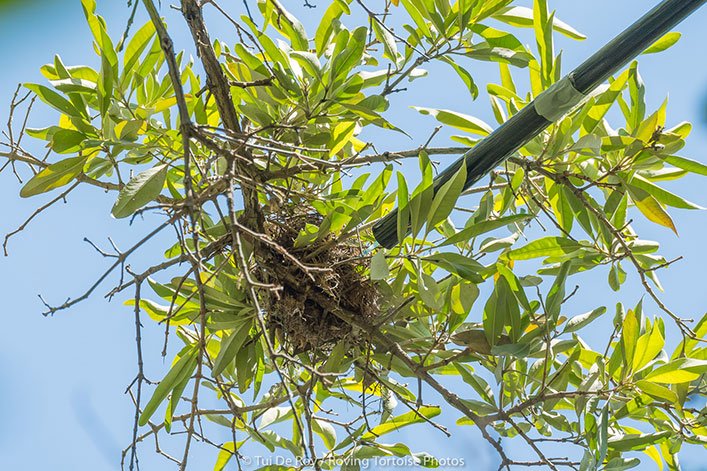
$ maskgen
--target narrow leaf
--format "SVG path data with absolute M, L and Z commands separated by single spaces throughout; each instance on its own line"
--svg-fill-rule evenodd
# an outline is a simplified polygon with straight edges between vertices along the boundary
M 156 388 L 150 400 L 143 410 L 139 420 L 139 425 L 142 426 L 146 425 L 150 418 L 159 406 L 167 397 L 174 388 L 186 377 L 190 377 L 196 367 L 197 353 L 199 349 L 193 348 L 189 348 L 183 355 L 173 366 Z
M 534 241 L 521 248 L 515 249 L 507 253 L 507 257 L 511 260 L 524 260 L 541 257 L 552 257 L 565 255 L 574 252 L 582 247 L 578 242 L 562 237 L 546 237 Z
M 461 166 L 453 176 L 437 191 L 432 202 L 427 218 L 427 232 L 431 231 L 435 226 L 447 218 L 451 213 L 458 199 L 462 192 L 467 177 L 466 164 L 464 160 Z

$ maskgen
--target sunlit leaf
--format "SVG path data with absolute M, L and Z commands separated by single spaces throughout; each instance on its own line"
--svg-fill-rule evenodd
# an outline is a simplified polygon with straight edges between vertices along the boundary
M 428 419 L 433 418 L 441 413 L 441 409 L 439 407 L 427 406 L 423 406 L 418 409 L 392 418 L 388 421 L 374 427 L 363 435 L 362 439 L 369 439 L 383 435 L 397 430 L 405 426 L 425 421 L 424 417 Z
M 627 188 L 632 199 L 637 208 L 651 221 L 670 229 L 677 234 L 677 230 L 671 217 L 670 216 L 661 205 L 656 198 L 643 189 L 627 183 Z
M 47 192 L 65 185 L 73 180 L 82 173 L 85 164 L 88 159 L 85 157 L 73 157 L 58 162 L 48 166 L 33 177 L 23 186 L 20 192 L 20 196 L 25 198 Z
M 534 241 L 520 248 L 509 251 L 506 255 L 509 260 L 524 260 L 541 257 L 551 257 L 565 255 L 574 252 L 582 247 L 579 243 L 573 240 L 561 237 L 546 237 Z
M 165 164 L 160 164 L 133 177 L 125 186 L 121 191 L 111 211 L 114 217 L 121 218 L 129 217 L 136 211 L 155 199 L 163 189 L 169 167 Z
M 414 106 L 412 108 L 423 114 L 434 116 L 439 122 L 472 134 L 484 136 L 489 134 L 494 130 L 488 124 L 477 118 L 460 113 L 448 110 L 427 108 Z
M 678 32 L 671 32 L 667 33 L 655 42 L 642 53 L 645 54 L 651 54 L 661 52 L 667 50 L 679 41 L 682 35 Z
M 501 9 L 493 15 L 494 18 L 513 26 L 524 27 L 533 27 L 533 10 L 526 7 L 514 6 L 512 7 L 506 7 Z M 553 28 L 557 31 L 573 39 L 580 40 L 586 39 L 586 36 L 576 30 L 557 18 L 553 18 Z
M 645 380 L 657 383 L 670 384 L 676 384 L 688 382 L 695 380 L 701 375 L 707 373 L 707 361 L 694 359 L 681 358 L 670 362 L 653 370 L 644 377 Z

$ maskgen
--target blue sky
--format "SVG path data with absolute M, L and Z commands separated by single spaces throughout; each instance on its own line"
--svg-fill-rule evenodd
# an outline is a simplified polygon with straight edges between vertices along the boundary
M 52 318 L 42 317 L 38 292 L 54 303 L 82 292 L 107 265 L 84 240 L 84 236 L 105 247 L 109 235 L 122 247 L 128 247 L 150 227 L 150 220 L 129 226 L 108 216 L 114 196 L 84 189 L 73 196 L 68 205 L 55 206 L 9 243 L 10 257 L 0 259 L 0 298 L 2 302 L 3 337 L 0 353 L 0 469 L 45 470 L 117 470 L 121 450 L 130 440 L 133 410 L 129 398 L 122 393 L 135 374 L 133 313 L 117 299 L 110 303 L 102 298 L 108 284 L 89 300 Z M 37 69 L 59 52 L 66 64 L 95 62 L 79 1 L 39 0 L 9 10 L 0 7 L 0 46 L 4 63 L 0 77 L 0 123 L 5 124 L 9 102 L 17 82 L 42 81 Z M 649 105 L 654 109 L 669 94 L 669 122 L 692 121 L 697 125 L 682 155 L 707 163 L 707 129 L 698 123 L 707 91 L 707 67 L 703 60 L 707 34 L 707 8 L 703 8 L 678 28 L 684 38 L 667 54 L 643 57 L 640 69 L 648 88 Z M 683 317 L 700 317 L 707 305 L 704 277 L 707 255 L 704 249 L 705 213 L 676 211 L 673 215 L 680 232 L 679 238 L 663 228 L 638 221 L 635 226 L 646 238 L 660 241 L 666 257 L 686 256 L 663 275 L 666 302 Z M 584 43 L 558 39 L 566 72 L 579 63 L 655 3 L 638 0 L 597 0 L 592 2 L 550 1 L 558 16 L 590 37 Z M 493 122 L 487 100 L 482 96 L 474 103 L 455 94 L 462 86 L 452 76 L 442 75 L 414 83 L 409 93 L 394 95 L 390 116 L 400 116 L 395 122 L 412 134 L 415 140 L 399 142 L 386 137 L 379 148 L 387 150 L 416 147 L 430 133 L 436 123 L 407 109 L 410 104 L 457 110 Z M 464 457 L 479 470 L 494 469 L 495 457 L 475 439 L 447 439 L 427 431 L 419 447 L 440 456 Z M 18 195 L 19 186 L 9 171 L 0 175 L 0 234 L 14 230 L 44 199 L 21 200 Z M 610 307 L 618 298 L 605 290 L 605 272 L 583 278 L 577 309 L 594 306 L 598 296 Z M 146 355 L 153 357 L 147 373 L 157 380 L 166 367 L 159 359 L 162 330 L 146 325 Z M 128 11 L 125 1 L 100 1 L 99 12 L 107 18 L 115 38 L 121 33 Z M 669 188 L 702 205 L 707 206 L 703 180 L 689 178 Z M 169 462 L 154 456 L 152 444 L 142 448 L 143 470 L 175 469 Z M 139 269 L 158 257 L 164 247 L 152 243 L 133 263 Z M 496 79 L 495 68 L 483 64 L 472 72 L 479 84 Z M 685 470 L 706 469 L 696 449 L 683 456 Z M 641 298 L 634 279 L 620 295 L 630 306 Z M 175 20 L 173 34 L 184 47 L 189 47 L 188 34 Z M 50 121 L 52 117 L 40 111 L 33 116 L 36 128 Z M 232 34 L 222 22 L 215 22 L 214 36 Z M 210 469 L 214 460 L 209 454 L 193 469 Z M 164 15 L 175 18 L 162 1 Z M 451 425 L 456 416 L 450 415 L 443 418 Z M 648 304 L 651 316 L 658 313 Z M 468 436 L 470 428 L 458 432 Z M 436 144 L 445 144 L 443 135 Z

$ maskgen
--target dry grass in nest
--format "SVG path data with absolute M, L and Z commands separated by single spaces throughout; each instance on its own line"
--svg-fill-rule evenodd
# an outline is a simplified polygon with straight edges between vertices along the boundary
M 367 276 L 368 258 L 363 256 L 361 249 L 354 241 L 332 243 L 330 238 L 303 247 L 295 248 L 294 242 L 300 231 L 307 223 L 319 226 L 322 221 L 322 216 L 313 211 L 306 213 L 281 213 L 268 221 L 268 235 L 278 244 L 305 265 L 324 269 L 309 272 L 309 276 L 291 260 L 282 254 L 275 252 L 272 259 L 263 268 L 269 273 L 270 281 L 283 287 L 278 296 L 271 300 L 268 318 L 268 326 L 292 353 L 315 352 L 327 353 L 339 342 L 345 339 L 354 344 L 362 340 L 355 335 L 351 326 L 318 304 L 312 297 L 312 293 L 325 294 L 337 305 L 369 322 L 374 320 L 380 313 L 380 292 Z M 295 286 L 285 278 L 298 279 Z

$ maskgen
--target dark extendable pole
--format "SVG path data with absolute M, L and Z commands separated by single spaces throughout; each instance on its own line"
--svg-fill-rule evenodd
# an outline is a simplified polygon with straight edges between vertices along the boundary
M 571 109 L 595 89 L 658 39 L 704 4 L 707 0 L 665 0 L 658 5 L 561 80 L 540 95 L 476 145 L 436 177 L 434 183 L 435 192 L 458 171 L 464 160 L 467 166 L 467 179 L 463 189 L 467 189 Z M 397 233 L 397 208 L 373 225 L 373 236 L 382 247 L 391 248 L 398 244 L 409 232 L 401 235 Z

